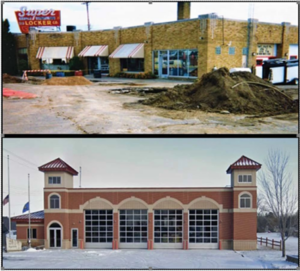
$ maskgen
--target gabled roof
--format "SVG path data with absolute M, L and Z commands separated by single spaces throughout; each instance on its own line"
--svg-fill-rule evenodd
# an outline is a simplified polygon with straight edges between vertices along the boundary
M 35 222 L 42 221 L 44 218 L 44 212 L 43 210 L 41 211 L 34 212 L 30 214 L 30 219 L 33 221 L 37 221 Z M 16 216 L 11 218 L 11 220 L 18 222 L 19 220 L 19 222 L 23 221 L 24 222 L 29 220 L 29 215 L 27 212 L 27 214 Z
M 245 156 L 240 157 L 237 161 L 230 165 L 226 172 L 229 173 L 231 173 L 233 169 L 254 169 L 259 170 L 261 168 L 261 164 Z
M 72 175 L 78 175 L 78 172 L 70 166 L 65 162 L 59 158 L 56 159 L 50 162 L 39 167 L 38 169 L 43 172 L 60 171 L 66 172 Z

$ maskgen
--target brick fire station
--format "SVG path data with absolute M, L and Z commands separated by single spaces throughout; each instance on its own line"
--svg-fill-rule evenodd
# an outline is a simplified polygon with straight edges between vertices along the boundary
M 40 171 L 44 172 L 44 210 L 31 214 L 31 228 L 32 246 L 43 245 L 47 248 L 82 248 L 123 249 L 127 248 L 146 249 L 157 249 L 161 248 L 170 249 L 217 249 L 256 250 L 257 211 L 256 202 L 256 172 L 261 168 L 261 164 L 243 156 L 229 166 L 226 172 L 231 175 L 231 184 L 225 187 L 157 188 L 73 188 L 73 177 L 79 173 L 60 158 L 54 160 L 39 167 Z M 23 245 L 27 245 L 28 231 L 28 214 L 11 218 L 17 223 L 17 238 Z
M 177 21 L 161 23 L 147 22 L 140 26 L 124 27 L 119 26 L 109 29 L 86 31 L 76 30 L 76 26 L 72 26 L 68 32 L 37 32 L 32 31 L 28 34 L 15 34 L 18 59 L 28 59 L 29 69 L 69 70 L 69 60 L 74 56 L 78 56 L 83 60 L 85 67 L 85 73 L 92 74 L 96 69 L 113 76 L 119 72 L 130 73 L 151 72 L 160 78 L 194 78 L 201 77 L 204 73 L 211 72 L 214 67 L 225 67 L 229 68 L 243 67 L 256 68 L 257 75 L 261 77 L 263 60 L 275 58 L 298 59 L 298 27 L 286 22 L 279 24 L 260 22 L 256 19 L 249 19 L 244 21 L 225 18 L 214 13 L 201 15 L 196 18 L 190 18 L 191 2 L 178 2 Z

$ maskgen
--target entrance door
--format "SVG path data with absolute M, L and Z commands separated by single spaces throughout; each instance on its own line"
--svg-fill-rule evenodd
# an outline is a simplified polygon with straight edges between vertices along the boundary
M 218 237 L 219 233 L 218 220 L 218 210 L 189 210 L 189 248 L 218 248 Z
M 154 248 L 178 248 L 182 249 L 183 247 L 182 239 L 183 231 L 183 215 L 182 210 L 155 210 L 154 215 Z
M 72 229 L 72 247 L 74 248 L 78 247 L 78 229 Z
M 159 77 L 163 78 L 168 77 L 169 73 L 169 66 L 168 55 L 168 51 L 160 51 L 159 54 Z
M 119 248 L 147 248 L 148 219 L 147 210 L 120 210 L 120 241 Z
M 61 248 L 61 228 L 59 224 L 58 223 L 54 223 L 52 224 L 51 224 L 49 229 L 50 243 L 50 248 Z

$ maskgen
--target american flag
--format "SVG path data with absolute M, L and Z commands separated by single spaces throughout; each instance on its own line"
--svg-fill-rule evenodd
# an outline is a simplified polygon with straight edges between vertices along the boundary
M 4 198 L 3 202 L 3 206 L 9 202 L 9 195 L 8 195 Z

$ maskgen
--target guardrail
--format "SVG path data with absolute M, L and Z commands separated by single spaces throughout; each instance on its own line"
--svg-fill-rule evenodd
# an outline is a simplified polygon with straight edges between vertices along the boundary
M 282 243 L 281 241 L 277 241 L 273 239 L 264 238 L 260 237 L 257 237 L 257 240 L 260 244 L 261 245 L 265 244 L 268 248 L 268 246 L 272 248 L 273 250 L 274 248 L 275 247 L 279 247 L 280 251 L 282 247 Z

